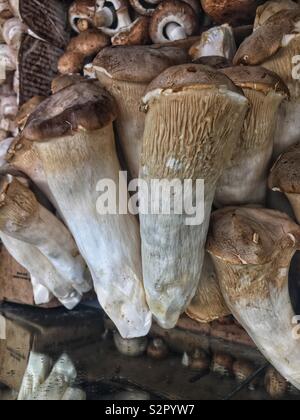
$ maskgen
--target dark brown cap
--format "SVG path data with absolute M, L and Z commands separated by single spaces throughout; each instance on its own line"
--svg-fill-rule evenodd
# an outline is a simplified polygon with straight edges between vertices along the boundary
M 281 155 L 276 162 L 273 167 L 270 173 L 269 180 L 269 188 L 276 191 L 280 191 L 284 193 L 291 194 L 300 194 L 300 143 L 292 147 L 286 152 Z
M 234 59 L 234 64 L 255 65 L 261 64 L 278 52 L 279 49 L 282 48 L 282 40 L 285 35 L 294 33 L 296 26 L 300 19 L 300 9 L 294 10 L 284 10 L 274 15 L 269 19 L 260 27 L 253 32 L 253 34 L 244 41 L 239 48 Z
M 117 47 L 109 47 L 100 52 L 93 63 L 95 71 L 103 71 L 116 80 L 140 83 L 149 83 L 163 71 L 168 67 L 188 62 L 190 59 L 187 51 L 177 47 L 161 46 L 121 46 Z
M 137 19 L 133 24 L 117 33 L 112 39 L 112 44 L 116 46 L 117 45 L 124 45 L 128 46 L 139 45 L 143 45 L 148 44 L 150 40 L 149 35 L 149 18 L 142 16 Z
M 280 254 L 280 250 L 287 249 L 294 249 L 296 244 L 299 244 L 300 234 L 300 228 L 286 214 L 271 210 L 256 208 L 242 208 L 225 208 L 215 212 L 212 216 L 210 231 L 208 236 L 207 247 L 208 251 L 216 258 L 233 265 L 259 265 L 271 262 L 275 254 Z
M 72 135 L 81 130 L 88 131 L 92 131 L 100 129 L 113 121 L 116 117 L 116 104 L 110 94 L 95 81 L 88 81 L 73 85 L 61 90 L 43 102 L 30 117 L 23 133 L 27 140 L 41 142 L 48 139 Z
M 256 8 L 264 1 L 260 0 L 201 0 L 202 6 L 207 15 L 211 17 L 213 21 L 219 24 L 228 23 L 233 26 L 242 25 L 253 22 L 255 16 Z
M 222 73 L 211 67 L 198 64 L 185 64 L 169 68 L 166 70 L 150 83 L 147 89 L 146 94 L 156 90 L 173 90 L 174 92 L 179 91 L 185 88 L 191 87 L 196 85 L 200 88 L 218 88 L 225 87 L 234 92 L 241 93 L 240 89 L 236 87 L 230 79 Z
M 220 70 L 223 73 L 233 81 L 233 83 L 243 89 L 250 89 L 262 92 L 262 93 L 267 94 L 271 91 L 274 91 L 282 94 L 287 96 L 291 95 L 288 88 L 279 76 L 275 73 L 262 67 L 256 66 L 251 67 L 249 66 L 234 66 L 236 67 L 231 67 Z

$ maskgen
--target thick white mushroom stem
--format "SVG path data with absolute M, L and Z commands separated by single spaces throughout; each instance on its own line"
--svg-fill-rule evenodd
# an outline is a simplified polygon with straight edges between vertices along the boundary
M 151 325 L 151 315 L 147 307 L 142 281 L 139 228 L 135 217 L 129 214 L 119 214 L 118 209 L 102 211 L 100 190 L 103 194 L 107 182 L 112 189 L 110 199 L 114 202 L 118 190 L 120 165 L 116 154 L 112 122 L 116 114 L 114 101 L 110 95 L 95 82 L 84 82 L 64 89 L 44 102 L 31 117 L 25 131 L 26 137 L 35 140 L 44 165 L 49 185 L 56 199 L 81 252 L 91 271 L 100 304 L 116 325 L 123 337 L 130 338 L 147 335 Z
M 91 286 L 89 281 L 86 277 L 86 266 L 81 256 L 71 235 L 65 226 L 51 213 L 38 203 L 33 193 L 24 185 L 15 178 L 8 176 L 2 178 L 2 182 L 0 196 L 0 230 L 16 239 L 26 242 L 37 247 L 42 254 L 51 262 L 60 275 L 73 285 L 76 290 L 81 294 L 90 290 Z
M 39 305 L 51 302 L 53 295 L 69 310 L 73 309 L 81 300 L 81 295 L 76 291 L 74 289 L 70 283 L 60 276 L 54 267 L 46 257 L 34 246 L 22 241 L 16 239 L 0 232 L 0 237 L 4 245 L 13 258 L 27 270 L 30 275 L 34 293 L 35 303 Z
M 283 152 L 300 140 L 300 122 L 298 117 L 300 110 L 299 58 L 300 38 L 300 8 L 293 10 L 284 10 L 271 17 L 248 38 L 243 42 L 238 51 L 234 60 L 235 64 L 261 65 L 265 68 L 274 72 L 282 79 L 290 90 L 291 100 L 286 102 L 282 105 L 278 119 L 275 135 L 274 144 L 274 155 L 276 159 Z
M 300 247 L 300 228 L 290 219 L 285 214 L 270 210 L 243 208 L 227 208 L 213 214 L 211 229 L 208 239 L 207 247 L 214 260 L 222 292 L 226 302 L 235 317 L 246 330 L 266 358 L 284 377 L 300 390 L 300 370 L 299 366 L 300 350 L 299 343 L 295 338 L 295 314 L 292 307 L 289 294 L 288 277 L 291 260 L 295 253 Z
M 129 47 L 107 48 L 99 53 L 93 64 L 94 69 L 100 82 L 114 97 L 118 106 L 118 115 L 115 124 L 119 140 L 126 164 L 133 179 L 138 178 L 140 165 L 140 159 L 145 122 L 145 114 L 140 112 L 141 100 L 148 85 L 154 78 L 167 68 L 172 65 L 188 62 L 188 56 L 186 52 L 178 48 L 165 46 L 158 48 L 150 46 L 133 46 Z M 133 66 L 133 62 L 138 62 L 139 66 Z
M 191 303 L 185 313 L 191 318 L 201 323 L 209 323 L 220 318 L 230 315 L 230 311 L 226 304 L 222 294 L 214 265 L 211 256 L 206 252 L 203 267 L 198 286 L 197 291 Z
M 242 89 L 249 102 L 250 107 L 246 117 L 239 141 L 230 162 L 230 167 L 225 170 L 219 181 L 215 199 L 215 206 L 222 207 L 229 205 L 258 204 L 265 205 L 267 194 L 267 180 L 273 152 L 275 130 L 281 103 L 288 97 L 289 93 L 287 88 L 278 76 L 261 67 L 234 67 L 221 70 L 238 86 Z
M 208 67 L 199 65 L 183 65 L 168 69 L 149 85 L 144 101 L 147 110 L 140 177 L 148 185 L 148 194 L 143 187 L 140 192 L 140 210 L 144 280 L 148 304 L 155 317 L 163 328 L 174 328 L 180 315 L 185 311 L 195 294 L 199 281 L 205 253 L 204 249 L 212 204 L 217 182 L 223 170 L 227 166 L 241 129 L 248 106 L 248 102 L 227 77 Z M 182 202 L 181 191 L 185 180 L 192 181 L 190 196 L 188 190 L 183 194 L 192 199 L 197 208 L 189 212 L 186 206 L 179 207 Z M 153 180 L 174 181 L 178 184 L 174 195 L 171 191 L 161 194 L 153 184 Z M 205 188 L 203 196 L 196 186 L 197 180 L 203 180 Z M 170 209 L 165 209 L 164 204 L 170 198 Z M 193 214 L 192 218 L 187 213 Z
M 208 57 L 213 56 L 226 58 L 231 63 L 236 53 L 236 44 L 234 35 L 233 30 L 227 23 L 225 25 L 214 27 L 210 29 L 202 34 L 200 40 L 195 43 L 191 48 L 189 52 L 190 55 L 193 60 L 194 61 L 202 57 Z

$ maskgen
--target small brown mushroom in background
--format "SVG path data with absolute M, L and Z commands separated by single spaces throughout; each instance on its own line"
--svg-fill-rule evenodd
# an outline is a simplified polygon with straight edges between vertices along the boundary
M 177 0 L 165 0 L 156 9 L 151 18 L 149 32 L 153 43 L 164 43 L 184 39 L 196 34 L 199 29 L 199 20 L 197 15 L 191 6 L 185 2 Z
M 118 33 L 112 37 L 112 45 L 116 46 L 117 45 L 124 45 L 128 46 L 139 45 L 143 45 L 148 44 L 150 40 L 149 33 L 149 22 L 150 24 L 149 18 L 142 16 L 133 22 L 129 27 L 122 30 Z
M 5 20 L 9 19 L 13 17 L 13 14 L 10 8 L 10 6 L 8 0 L 0 0 L 0 18 Z
M 288 199 L 292 207 L 298 223 L 300 224 L 300 142 L 297 145 L 293 146 L 286 152 L 281 155 L 275 163 L 270 173 L 269 180 L 269 188 L 273 191 L 283 193 Z
M 61 74 L 73 74 L 80 73 L 83 69 L 84 64 L 86 59 L 92 60 L 95 55 L 101 51 L 105 47 L 110 45 L 110 39 L 107 35 L 100 31 L 96 29 L 90 29 L 83 32 L 76 37 L 72 38 L 70 42 L 67 47 L 65 54 L 59 59 L 58 65 L 58 69 Z
M 266 391 L 270 396 L 273 399 L 277 399 L 277 400 L 281 399 L 285 397 L 288 391 L 288 383 L 285 378 L 284 378 L 272 367 L 270 367 L 267 372 L 265 376 L 265 387 Z
M 233 367 L 234 359 L 229 354 L 221 353 L 218 352 L 213 355 L 212 363 L 211 368 L 212 372 L 213 372 L 221 376 L 226 376 L 226 377 L 234 375 L 233 374 Z
M 86 30 L 93 27 L 93 21 L 95 10 L 95 0 L 76 0 L 71 6 L 69 10 L 69 21 L 71 26 L 74 31 L 78 33 Z
M 162 0 L 129 0 L 130 3 L 134 10 L 138 13 L 143 16 L 152 16 L 158 4 L 162 2 Z
M 252 23 L 254 19 L 256 10 L 259 5 L 264 1 L 260 0 L 222 0 L 224 1 L 216 0 L 201 0 L 202 7 L 206 14 L 211 17 L 214 22 L 218 24 L 228 23 L 233 26 L 239 26 L 245 24 Z
M 233 30 L 229 25 L 225 24 L 225 25 L 214 27 L 210 29 L 202 34 L 200 40 L 195 43 L 189 50 L 189 54 L 194 62 L 204 57 L 221 57 L 225 59 L 228 63 L 232 62 L 234 57 L 236 53 L 236 45 Z
M 291 261 L 295 254 L 300 248 L 300 227 L 286 215 L 272 210 L 244 207 L 234 208 L 230 207 L 215 212 L 212 216 L 211 227 L 207 242 L 207 249 L 213 257 L 224 299 L 232 313 L 238 320 L 268 361 L 289 381 L 300 390 L 299 358 L 300 354 L 299 343 L 294 338 L 293 332 L 294 328 L 293 321 L 295 313 L 291 303 L 288 278 Z
M 168 346 L 166 344 L 161 338 L 156 338 L 152 340 L 151 340 L 147 348 L 147 353 L 148 357 L 149 357 L 156 360 L 160 360 L 164 359 L 168 356 L 169 352 Z
M 244 382 L 248 379 L 254 374 L 256 370 L 255 367 L 252 362 L 251 362 L 244 360 L 239 360 L 234 362 L 233 367 L 233 373 L 238 383 L 240 384 Z M 253 381 L 249 384 L 248 389 L 252 391 L 256 390 L 257 382 Z
M 268 19 L 277 13 L 284 10 L 289 10 L 296 9 L 300 6 L 292 0 L 271 0 L 266 2 L 262 5 L 257 8 L 256 12 L 256 16 L 254 24 L 254 31 L 266 23 Z
M 133 22 L 130 16 L 129 9 L 129 4 L 127 0 L 111 0 L 108 2 L 105 0 L 97 0 L 96 4 L 94 20 L 94 24 L 96 28 L 100 29 L 109 36 L 113 36 L 117 34 L 121 31 L 129 28 Z
M 189 364 L 189 368 L 194 371 L 197 372 L 204 374 L 209 372 L 210 368 L 210 359 L 206 352 L 200 349 L 196 349 L 192 356 L 191 356 Z

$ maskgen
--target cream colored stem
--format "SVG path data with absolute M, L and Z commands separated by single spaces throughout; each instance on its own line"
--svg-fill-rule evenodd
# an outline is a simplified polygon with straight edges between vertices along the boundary
M 81 297 L 73 288 L 70 283 L 60 276 L 48 259 L 34 246 L 11 237 L 0 231 L 0 237 L 4 245 L 8 251 L 13 257 L 20 264 L 30 273 L 32 282 L 34 288 L 42 285 L 52 293 L 67 309 L 72 309 L 80 302 Z M 38 304 L 49 302 L 36 302 Z M 51 300 L 51 296 L 49 296 L 49 301 Z M 39 293 L 42 292 L 40 288 Z
M 107 179 L 114 182 L 118 192 L 120 167 L 116 154 L 112 124 L 100 130 L 92 132 L 81 131 L 73 136 L 59 139 L 54 139 L 38 144 L 39 152 L 43 161 L 49 185 L 74 236 L 81 253 L 87 262 L 94 280 L 94 285 L 99 301 L 103 308 L 111 318 L 124 338 L 130 338 L 147 335 L 151 324 L 151 315 L 146 305 L 142 279 L 139 228 L 135 217 L 131 215 L 107 214 L 99 214 L 96 207 L 100 194 L 97 190 L 97 185 L 100 180 Z
M 166 28 L 166 32 L 167 36 L 170 41 L 175 41 L 182 40 L 187 38 L 187 35 L 185 30 L 183 27 L 176 23 L 169 23 Z

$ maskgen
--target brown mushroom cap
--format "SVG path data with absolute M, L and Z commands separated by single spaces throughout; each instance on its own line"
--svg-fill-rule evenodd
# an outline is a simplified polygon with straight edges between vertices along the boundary
M 128 28 L 122 30 L 112 38 L 112 45 L 125 45 L 129 46 L 138 45 L 144 45 L 148 43 L 150 39 L 149 36 L 149 22 L 150 24 L 149 18 L 145 17 L 140 17 Z
M 234 67 L 230 67 L 219 70 L 223 73 L 233 81 L 233 83 L 243 89 L 250 89 L 261 92 L 267 95 L 270 91 L 274 91 L 282 94 L 287 96 L 291 95 L 288 88 L 279 76 L 275 73 L 262 67 L 257 66 L 253 67 L 247 66 L 236 66 Z
M 80 73 L 83 67 L 85 57 L 81 54 L 76 52 L 72 52 L 68 51 L 68 52 L 64 53 L 60 58 L 57 65 L 59 73 L 62 74 L 67 74 Z
M 228 77 L 214 69 L 207 66 L 196 64 L 185 64 L 168 68 L 149 84 L 145 95 L 157 90 L 171 90 L 175 92 L 191 87 L 196 86 L 203 89 L 210 88 L 226 88 L 232 92 L 241 93 L 240 89 L 234 85 Z
M 269 188 L 288 194 L 300 194 L 300 143 L 292 147 L 286 152 L 281 155 L 276 162 L 271 170 L 269 178 Z
M 162 0 L 129 0 L 130 3 L 134 10 L 138 12 L 140 15 L 147 16 L 152 16 L 158 4 L 162 2 Z
M 218 24 L 228 23 L 233 26 L 237 26 L 253 22 L 255 15 L 256 10 L 259 5 L 264 1 L 260 0 L 201 0 L 202 7 L 208 16 L 209 16 Z
M 51 88 L 52 94 L 54 94 L 63 89 L 74 84 L 84 82 L 88 80 L 84 77 L 78 74 L 62 74 L 57 77 L 52 81 Z
M 44 101 L 29 118 L 27 125 L 24 131 L 24 135 L 27 140 L 41 142 L 53 138 L 73 135 L 80 130 L 94 131 L 102 128 L 113 121 L 116 117 L 116 104 L 110 94 L 95 81 L 88 81 L 77 84 L 74 84 L 60 91 Z
M 299 228 L 286 214 L 271 210 L 255 208 L 226 208 L 213 213 L 210 232 L 208 237 L 207 246 L 208 251 L 216 258 L 233 265 L 260 265 L 270 263 L 275 255 L 279 253 L 281 249 L 294 248 L 296 239 L 298 241 L 300 237 Z
M 300 20 L 300 9 L 294 10 L 285 10 L 276 14 L 269 19 L 241 44 L 234 59 L 234 64 L 255 65 L 261 64 L 269 58 L 276 54 L 281 47 L 282 49 L 282 43 L 284 35 L 291 34 L 295 31 L 296 27 Z
M 188 37 L 194 35 L 198 31 L 199 27 L 199 23 L 198 18 L 191 6 L 186 3 L 182 1 L 176 0 L 166 0 L 161 3 L 156 9 L 151 19 L 149 30 L 150 36 L 154 44 L 155 43 L 168 42 L 169 40 L 165 33 L 166 26 L 170 23 L 177 23 L 185 28 L 185 32 Z
M 89 29 L 72 38 L 67 48 L 67 52 L 73 52 L 78 53 L 86 57 L 91 56 L 96 54 L 104 48 L 110 45 L 110 37 L 99 30 L 95 29 Z
M 224 57 L 220 56 L 204 56 L 197 59 L 193 60 L 193 64 L 199 64 L 208 66 L 212 67 L 216 69 L 221 69 L 226 68 L 230 66 L 230 62 Z
M 46 99 L 46 97 L 42 96 L 35 96 L 21 106 L 19 110 L 15 120 L 18 126 L 18 127 L 22 129 L 25 125 L 28 119 L 32 112 L 36 109 L 38 105 Z
M 189 61 L 188 52 L 180 48 L 164 46 L 139 46 L 121 47 L 109 47 L 100 52 L 94 61 L 93 64 L 95 70 L 104 71 L 111 77 L 116 80 L 140 83 L 149 83 L 159 74 L 167 68 L 171 66 Z
M 283 398 L 288 391 L 288 383 L 285 378 L 284 378 L 272 367 L 270 367 L 267 372 L 265 378 L 265 388 L 268 394 L 274 399 L 278 399 Z

